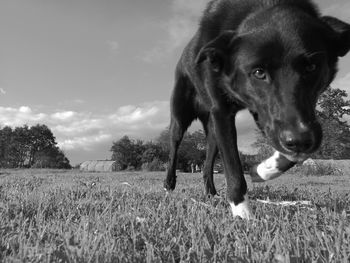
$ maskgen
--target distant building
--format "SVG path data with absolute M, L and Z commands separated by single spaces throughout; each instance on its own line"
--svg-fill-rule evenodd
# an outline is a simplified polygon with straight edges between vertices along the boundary
M 98 160 L 96 161 L 86 161 L 81 164 L 80 165 L 80 171 L 95 172 L 112 172 L 120 170 L 119 168 L 118 170 L 118 165 L 116 161 L 102 160 Z

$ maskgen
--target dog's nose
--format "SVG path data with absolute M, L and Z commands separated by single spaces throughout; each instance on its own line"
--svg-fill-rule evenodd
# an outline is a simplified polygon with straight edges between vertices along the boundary
M 282 146 L 288 150 L 294 152 L 308 153 L 314 146 L 315 142 L 315 137 L 312 131 L 310 130 L 305 130 L 302 132 L 295 131 L 291 129 L 285 129 L 280 132 L 279 138 Z

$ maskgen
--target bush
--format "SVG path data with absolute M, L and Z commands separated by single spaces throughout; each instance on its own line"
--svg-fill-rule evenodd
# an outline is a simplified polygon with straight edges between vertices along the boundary
M 136 170 L 134 166 L 130 165 L 128 167 L 127 165 L 126 171 L 135 171 Z
M 312 165 L 302 165 L 295 167 L 295 172 L 302 174 L 304 176 L 339 176 L 343 175 L 343 174 L 342 170 L 338 168 L 331 164 L 328 164 L 316 163 Z
M 158 159 L 159 158 L 154 158 L 152 162 L 147 162 L 142 164 L 142 170 L 147 171 L 165 171 L 166 169 L 166 164 Z

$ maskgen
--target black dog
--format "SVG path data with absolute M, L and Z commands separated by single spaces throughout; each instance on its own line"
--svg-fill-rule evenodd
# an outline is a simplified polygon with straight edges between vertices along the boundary
M 318 148 L 321 142 L 322 130 L 315 116 L 315 108 L 318 97 L 330 84 L 335 77 L 338 58 L 345 55 L 350 50 L 350 25 L 332 17 L 321 17 L 315 7 L 309 0 L 214 0 L 209 2 L 200 23 L 199 29 L 185 49 L 176 69 L 176 81 L 171 100 L 171 146 L 169 167 L 164 185 L 167 190 L 174 190 L 176 182 L 176 173 L 177 151 L 184 133 L 194 119 L 198 118 L 203 124 L 207 137 L 207 153 L 203 174 L 206 192 L 211 195 L 215 195 L 216 191 L 213 181 L 213 163 L 219 149 L 224 164 L 227 187 L 227 197 L 234 214 L 248 219 L 251 215 L 247 195 L 247 187 L 238 154 L 235 118 L 237 112 L 246 108 L 251 112 L 258 126 L 269 139 L 276 150 L 276 154 L 258 167 L 253 173 L 253 179 L 260 177 L 264 180 L 270 179 L 293 166 L 298 161 L 303 160 Z

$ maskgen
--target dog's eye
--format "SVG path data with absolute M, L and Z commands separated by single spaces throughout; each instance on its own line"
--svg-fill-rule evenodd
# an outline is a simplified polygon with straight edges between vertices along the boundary
M 306 66 L 305 69 L 307 73 L 311 73 L 315 71 L 317 68 L 316 64 L 310 64 Z
M 253 72 L 253 76 L 258 79 L 261 80 L 266 80 L 267 78 L 267 74 L 265 70 L 261 68 L 257 68 L 259 69 L 255 69 Z

